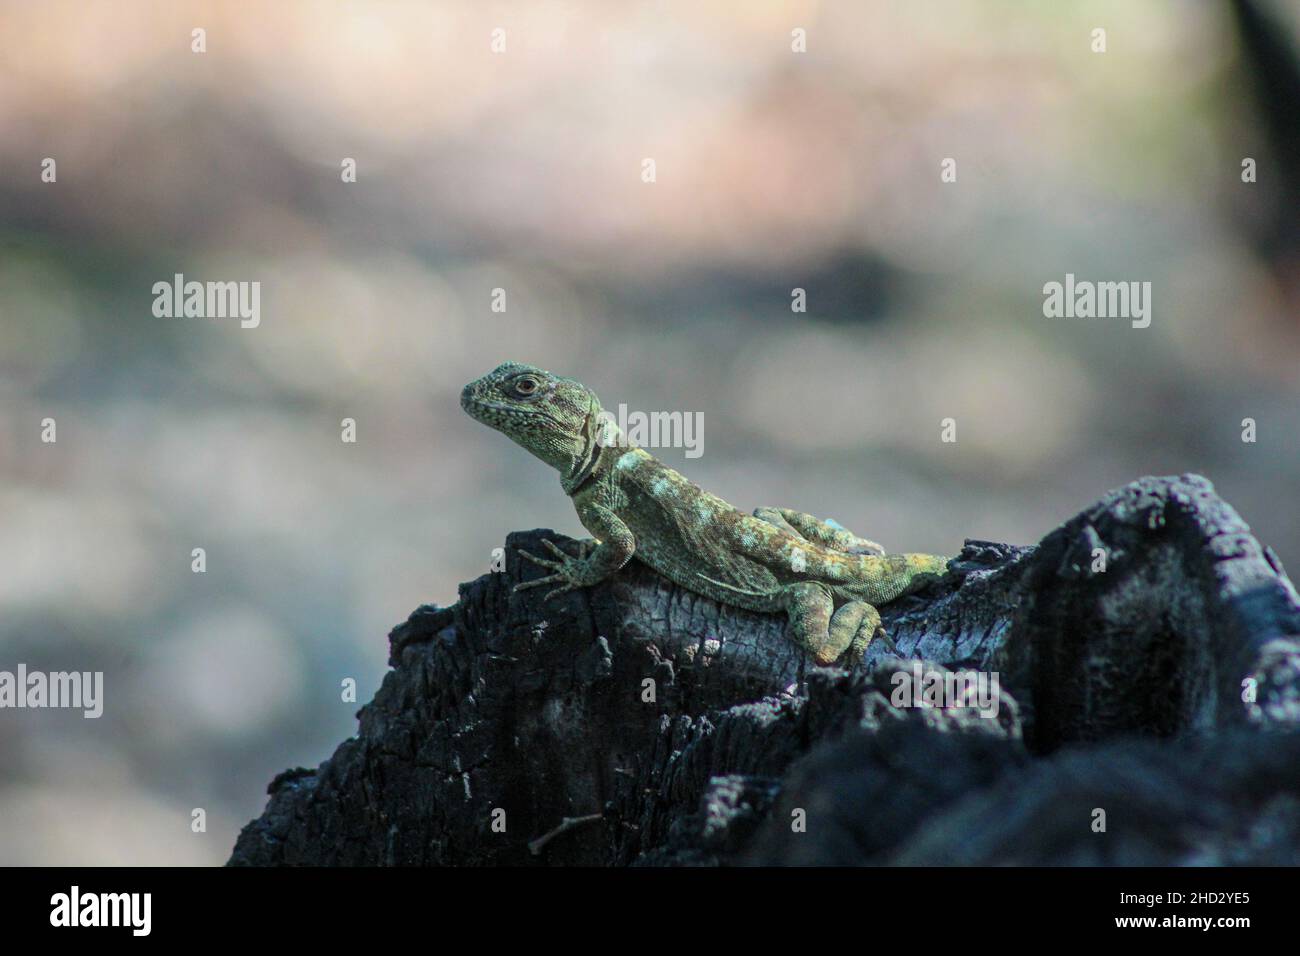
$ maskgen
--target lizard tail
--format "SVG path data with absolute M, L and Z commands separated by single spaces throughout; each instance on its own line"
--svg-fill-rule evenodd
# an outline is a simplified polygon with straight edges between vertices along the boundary
M 945 556 L 910 553 L 880 556 L 866 555 L 858 556 L 860 580 L 868 585 L 863 597 L 874 604 L 886 603 L 943 576 L 952 558 Z M 722 589 L 738 594 L 756 598 L 769 598 L 773 592 L 746 589 L 696 573 L 699 579 Z
M 916 553 L 905 553 L 880 556 L 865 555 L 858 558 L 858 586 L 868 601 L 873 604 L 886 603 L 920 588 L 929 582 L 942 577 L 946 573 L 951 557 Z
M 901 556 L 906 559 L 907 569 L 918 574 L 924 574 L 943 575 L 947 570 L 947 566 L 953 557 L 927 554 L 905 554 Z

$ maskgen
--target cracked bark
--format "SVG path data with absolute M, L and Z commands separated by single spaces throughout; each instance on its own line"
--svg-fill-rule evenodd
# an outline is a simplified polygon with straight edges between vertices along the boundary
M 910 667 L 875 642 L 857 672 L 814 668 L 784 637 L 784 619 L 730 608 L 681 590 L 635 561 L 608 583 L 543 605 L 537 590 L 510 592 L 524 568 L 513 549 L 536 549 L 543 530 L 509 536 L 506 570 L 463 585 L 452 608 L 421 607 L 390 634 L 392 668 L 375 698 L 360 711 L 360 730 L 316 770 L 290 770 L 272 781 L 267 810 L 242 830 L 231 865 L 522 865 L 878 863 L 1300 863 L 1300 601 L 1277 561 L 1203 477 L 1145 478 L 1113 492 L 1030 548 L 969 540 L 944 580 L 881 611 L 901 654 L 933 666 L 998 673 L 997 718 L 980 717 L 968 708 L 905 708 L 891 703 L 894 673 Z M 1104 835 L 1090 827 L 1097 807 L 1112 821 Z M 602 820 L 561 830 L 564 819 L 602 815 Z M 528 845 L 551 834 L 534 856 Z

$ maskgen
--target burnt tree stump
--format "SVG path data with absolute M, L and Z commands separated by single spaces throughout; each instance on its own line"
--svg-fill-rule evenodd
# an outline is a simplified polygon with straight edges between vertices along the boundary
M 726 607 L 678 588 L 635 561 L 607 583 L 542 604 L 539 588 L 513 594 L 513 583 L 543 572 L 519 560 L 515 548 L 537 551 L 545 530 L 510 535 L 505 571 L 462 585 L 454 607 L 420 607 L 390 634 L 392 668 L 372 701 L 361 709 L 359 732 L 316 769 L 287 770 L 270 783 L 268 808 L 239 834 L 230 865 L 503 865 L 982 863 L 1300 863 L 1300 600 L 1276 558 L 1202 477 L 1144 478 L 1113 492 L 1030 548 L 969 540 L 941 582 L 881 609 L 903 661 L 876 641 L 856 671 L 814 667 L 784 636 L 784 619 Z M 891 692 L 915 659 L 923 669 L 997 672 L 996 717 L 967 708 L 898 706 Z M 1103 835 L 1088 826 L 1098 806 L 1112 822 Z

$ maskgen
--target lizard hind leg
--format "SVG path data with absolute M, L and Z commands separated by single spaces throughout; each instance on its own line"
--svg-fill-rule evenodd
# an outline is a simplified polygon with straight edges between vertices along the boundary
M 848 645 L 836 648 L 832 646 L 830 636 L 830 623 L 835 604 L 829 588 L 819 582 L 809 581 L 788 585 L 782 589 L 782 599 L 789 623 L 789 633 L 793 643 L 813 656 L 817 664 L 824 666 L 831 664 Z
M 879 635 L 893 653 L 898 654 L 898 649 L 881 626 L 881 617 L 878 610 L 872 605 L 862 601 L 850 601 L 835 611 L 830 621 L 829 632 L 831 645 L 847 647 L 849 665 L 855 665 L 861 661 L 872 639 Z
M 881 555 L 886 553 L 884 548 L 876 542 L 857 536 L 834 521 L 820 519 L 813 515 L 789 509 L 766 507 L 754 509 L 753 516 L 805 540 L 843 553 Z
M 852 666 L 859 662 L 873 637 L 880 634 L 897 654 L 897 649 L 881 628 L 880 614 L 875 607 L 863 601 L 850 601 L 835 610 L 831 590 L 822 582 L 808 581 L 787 585 L 782 590 L 782 602 L 788 616 L 790 636 L 796 645 L 812 655 L 818 666 L 829 666 L 847 653 L 846 663 Z
M 875 607 L 863 601 L 850 601 L 835 609 L 832 594 L 825 584 L 811 581 L 788 585 L 783 590 L 785 608 L 789 618 L 790 634 L 795 644 L 811 654 L 818 665 L 827 667 L 847 653 L 846 664 L 856 665 L 862 658 L 869 643 L 877 633 L 883 634 L 880 615 Z

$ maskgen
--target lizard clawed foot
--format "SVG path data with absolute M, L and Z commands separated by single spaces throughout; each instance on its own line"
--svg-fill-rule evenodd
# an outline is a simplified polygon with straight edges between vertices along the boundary
M 886 630 L 881 626 L 877 625 L 872 633 L 863 640 L 855 638 L 846 655 L 848 666 L 856 667 L 865 656 L 866 651 L 872 641 L 877 640 L 881 641 L 894 656 L 901 656 L 899 649 Z
M 520 556 L 543 568 L 557 572 L 540 578 L 517 583 L 513 588 L 514 592 L 551 584 L 560 584 L 545 595 L 542 603 L 585 586 L 584 573 L 584 560 L 592 542 L 584 540 L 579 542 L 580 558 L 573 558 L 548 539 L 542 539 L 543 546 L 554 556 L 555 560 L 540 557 L 522 549 L 516 549 Z

